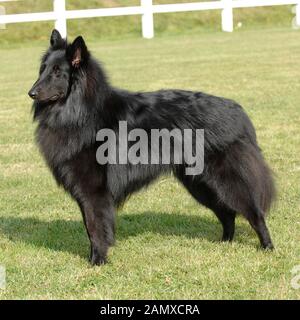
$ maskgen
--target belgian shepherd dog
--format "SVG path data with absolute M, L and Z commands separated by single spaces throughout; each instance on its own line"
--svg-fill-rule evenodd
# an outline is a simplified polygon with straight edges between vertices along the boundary
M 265 220 L 266 214 L 275 195 L 275 188 L 271 172 L 266 163 L 257 142 L 255 130 L 250 120 L 240 105 L 231 100 L 202 93 L 182 90 L 163 90 L 152 92 L 129 92 L 111 86 L 102 67 L 90 54 L 82 37 L 77 37 L 71 44 L 62 38 L 58 30 L 53 30 L 50 39 L 50 46 L 42 58 L 38 79 L 28 93 L 34 101 L 33 108 L 34 120 L 38 123 L 36 131 L 36 141 L 45 160 L 56 180 L 77 202 L 81 210 L 91 246 L 90 262 L 95 266 L 106 262 L 109 247 L 114 243 L 115 223 L 115 210 L 133 193 L 146 186 L 162 174 L 172 173 L 198 202 L 213 211 L 223 226 L 222 241 L 231 241 L 234 235 L 236 214 L 240 213 L 246 218 L 259 237 L 262 248 L 271 250 L 273 246 Z M 117 132 L 119 121 L 126 121 L 129 128 L 141 128 L 147 131 L 154 129 L 204 129 L 205 135 L 204 142 L 205 160 L 203 173 L 196 175 L 185 175 L 186 163 L 154 164 L 106 164 L 100 165 L 96 158 L 97 149 L 101 143 L 95 140 L 99 129 L 109 128 Z

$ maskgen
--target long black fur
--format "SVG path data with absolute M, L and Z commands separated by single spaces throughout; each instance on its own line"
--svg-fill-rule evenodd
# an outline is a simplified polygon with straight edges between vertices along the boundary
M 223 240 L 229 241 L 233 240 L 235 217 L 237 213 L 243 214 L 257 233 L 263 248 L 274 248 L 264 218 L 274 197 L 274 185 L 271 173 L 258 147 L 254 127 L 242 108 L 234 101 L 198 92 L 179 90 L 162 90 L 154 92 L 130 92 L 112 87 L 109 83 L 102 67 L 89 53 L 82 38 L 78 37 L 72 44 L 67 44 L 55 29 L 51 37 L 51 46 L 43 57 L 39 78 L 29 93 L 35 100 L 33 106 L 34 118 L 38 123 L 36 134 L 36 140 L 43 155 L 58 184 L 63 186 L 79 204 L 91 243 L 91 264 L 100 264 L 106 261 L 108 247 L 114 243 L 114 220 L 115 210 L 129 195 L 147 185 L 162 174 L 173 173 L 197 201 L 209 208 L 216 214 L 223 226 Z M 96 150 L 99 145 L 96 141 L 96 132 L 103 128 L 111 128 L 117 132 L 120 119 L 128 122 L 128 129 L 141 128 L 147 130 L 164 128 L 169 129 L 205 129 L 205 162 L 203 174 L 195 176 L 186 176 L 184 170 L 187 165 L 141 165 L 99 165 L 96 160 Z

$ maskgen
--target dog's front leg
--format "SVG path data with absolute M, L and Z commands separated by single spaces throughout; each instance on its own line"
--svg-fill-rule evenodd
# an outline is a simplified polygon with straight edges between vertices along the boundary
M 115 219 L 115 209 L 111 195 L 105 190 L 98 191 L 96 191 L 83 195 L 78 202 L 82 212 L 84 221 L 91 245 L 90 261 L 92 265 L 100 265 L 106 263 L 107 259 L 107 254 L 109 247 L 114 243 Z

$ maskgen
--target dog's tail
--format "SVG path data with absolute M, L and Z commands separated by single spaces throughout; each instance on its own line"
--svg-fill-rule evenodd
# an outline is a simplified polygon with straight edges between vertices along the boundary
M 244 150 L 247 151 L 243 154 L 244 158 L 244 165 L 242 170 L 246 183 L 248 184 L 249 190 L 253 195 L 255 201 L 265 216 L 270 209 L 272 204 L 276 197 L 276 190 L 272 172 L 265 160 L 262 153 L 260 149 L 256 143 L 249 143 Z
M 220 157 L 215 161 L 208 162 L 207 171 L 210 175 L 211 186 L 217 193 L 220 200 L 226 205 L 236 211 L 247 215 L 254 208 L 258 209 L 266 215 L 276 197 L 275 186 L 272 173 L 255 141 L 253 142 L 238 142 L 231 146 L 230 150 L 222 154 L 222 158 Z
M 257 160 L 257 170 L 259 171 L 259 175 L 260 179 L 259 178 L 260 190 L 260 206 L 264 213 L 266 215 L 270 209 L 271 206 L 276 197 L 276 190 L 272 172 L 265 161 L 260 151 L 257 152 L 259 152 L 259 156 Z

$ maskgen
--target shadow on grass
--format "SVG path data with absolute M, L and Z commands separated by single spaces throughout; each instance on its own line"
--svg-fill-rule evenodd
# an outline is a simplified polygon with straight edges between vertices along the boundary
M 89 242 L 84 227 L 83 222 L 79 221 L 57 220 L 45 221 L 34 218 L 0 217 L 0 232 L 4 234 L 12 241 L 21 242 L 32 245 L 36 247 L 42 247 L 57 251 L 68 252 L 83 257 L 87 257 L 89 250 Z M 145 212 L 138 214 L 120 214 L 117 219 L 117 231 L 116 236 L 118 243 L 128 238 L 137 236 L 144 233 L 179 236 L 190 238 L 194 238 L 205 239 L 214 242 L 218 242 L 221 236 L 222 230 L 221 226 L 216 219 L 198 216 L 193 216 L 181 214 L 169 214 L 149 212 Z M 250 233 L 244 226 L 237 226 L 237 233 L 242 232 Z

